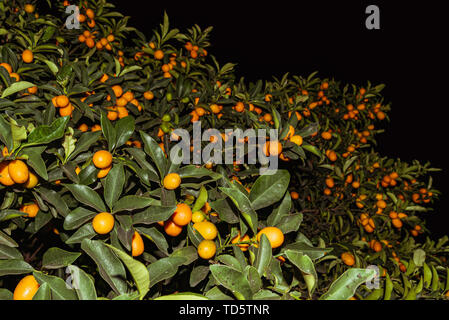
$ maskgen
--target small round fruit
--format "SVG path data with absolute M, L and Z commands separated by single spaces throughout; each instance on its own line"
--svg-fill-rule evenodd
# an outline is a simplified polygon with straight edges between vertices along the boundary
M 104 169 L 108 167 L 112 164 L 112 157 L 111 153 L 105 150 L 100 150 L 95 153 L 93 157 L 93 162 L 96 167 L 100 169 Z
M 184 226 L 188 224 L 189 224 L 192 219 L 192 213 L 191 209 L 188 205 L 184 203 L 179 203 L 181 204 L 178 204 L 176 209 L 172 216 L 172 219 L 174 223 L 180 226 Z
M 110 166 L 103 169 L 102 170 L 101 168 L 97 174 L 97 178 L 101 179 L 107 176 L 107 175 L 111 169 L 112 167 L 112 165 L 110 165 Z
M 216 246 L 214 241 L 210 240 L 203 240 L 198 246 L 197 251 L 198 249 L 198 255 L 203 259 L 210 259 L 215 255 L 216 251 Z
M 144 251 L 144 243 L 142 238 L 138 232 L 136 230 L 132 238 L 132 255 L 133 257 L 140 256 Z
M 341 259 L 345 264 L 349 266 L 353 266 L 355 263 L 355 259 L 353 255 L 349 252 L 345 252 L 341 254 Z
M 193 228 L 197 230 L 205 240 L 213 240 L 217 237 L 218 233 L 217 227 L 212 223 L 208 221 L 204 221 L 196 223 L 193 224 Z
M 275 227 L 266 227 L 259 231 L 259 232 L 256 237 L 257 241 L 260 242 L 261 235 L 264 234 L 266 235 L 273 249 L 280 247 L 283 244 L 284 240 L 284 235 L 282 231 L 279 228 Z
M 28 275 L 20 280 L 20 281 L 17 285 L 14 291 L 13 298 L 13 300 L 32 300 L 37 291 L 38 291 L 39 285 L 33 275 Z
M 169 220 L 165 221 L 164 224 L 164 231 L 165 231 L 167 235 L 174 237 L 178 236 L 182 231 L 182 227 L 173 222 L 170 218 Z
M 107 212 L 103 212 L 98 214 L 94 217 L 94 218 L 92 222 L 93 229 L 99 234 L 106 234 L 110 232 L 113 229 L 114 225 L 114 219 L 113 215 Z
M 23 62 L 28 63 L 29 63 L 33 62 L 34 56 L 32 51 L 28 49 L 27 49 L 25 50 L 24 50 L 22 54 L 22 58 Z
M 176 173 L 171 173 L 164 177 L 163 184 L 164 188 L 168 189 L 169 190 L 173 190 L 179 187 L 179 186 L 181 182 L 181 177 Z
M 201 211 L 197 211 L 192 214 L 192 222 L 194 223 L 201 222 L 205 220 L 205 214 Z
M 19 160 L 14 160 L 9 162 L 8 167 L 8 171 L 11 178 L 15 183 L 21 184 L 27 182 L 27 181 L 29 177 L 29 171 L 27 166 L 23 161 Z
M 4 161 L 0 163 L 0 183 L 5 186 L 11 186 L 15 184 L 15 183 L 10 176 L 8 168 L 9 161 Z
M 29 177 L 27 181 L 24 185 L 25 188 L 30 189 L 34 188 L 38 183 L 38 178 L 34 173 L 30 172 L 29 173 Z
M 250 237 L 246 234 L 242 237 L 240 237 L 240 231 L 237 236 L 232 239 L 231 242 L 232 244 L 237 244 L 237 246 L 243 251 L 247 251 L 250 244 L 238 244 L 236 243 L 245 242 L 250 241 Z
M 24 205 L 20 208 L 20 212 L 21 211 L 28 214 L 27 217 L 33 218 L 36 217 L 36 216 L 39 211 L 39 206 L 35 203 L 31 203 L 33 204 Z

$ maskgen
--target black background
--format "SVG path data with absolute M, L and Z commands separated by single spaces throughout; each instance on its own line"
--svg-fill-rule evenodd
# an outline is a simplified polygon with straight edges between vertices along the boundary
M 446 226 L 449 221 L 449 202 L 446 195 L 449 190 L 448 174 L 446 170 L 448 127 L 445 111 L 448 107 L 446 74 L 448 50 L 445 46 L 448 28 L 441 1 L 422 1 L 420 5 L 402 1 L 293 1 L 206 1 L 188 1 L 176 2 L 160 1 L 112 0 L 120 12 L 131 17 L 129 24 L 148 35 L 162 23 L 163 11 L 167 11 L 172 26 L 184 31 L 195 23 L 204 28 L 214 26 L 209 53 L 215 56 L 221 65 L 227 62 L 237 63 L 237 75 L 251 81 L 259 79 L 271 80 L 273 76 L 279 77 L 286 73 L 306 76 L 312 72 L 319 71 L 318 75 L 364 86 L 369 80 L 374 84 L 387 84 L 383 92 L 387 102 L 392 102 L 391 121 L 386 127 L 386 132 L 378 136 L 378 149 L 383 155 L 408 161 L 415 159 L 425 162 L 430 161 L 434 167 L 443 168 L 442 172 L 433 174 L 434 185 L 443 192 L 439 201 L 434 205 L 435 212 L 424 213 L 435 238 L 447 234 Z M 366 6 L 374 4 L 380 8 L 381 30 L 367 30 L 365 26 Z

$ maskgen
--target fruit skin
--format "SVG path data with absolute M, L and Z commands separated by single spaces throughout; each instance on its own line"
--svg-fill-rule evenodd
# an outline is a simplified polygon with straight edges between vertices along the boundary
M 132 255 L 133 257 L 140 256 L 144 251 L 144 243 L 142 238 L 138 232 L 136 230 L 132 238 Z
M 232 239 L 231 242 L 233 244 L 235 244 L 241 242 L 245 242 L 250 241 L 250 237 L 246 234 L 242 237 L 241 236 L 240 231 L 239 231 L 237 236 Z M 247 251 L 250 245 L 251 244 L 237 244 L 237 245 L 243 252 Z
M 172 218 L 173 222 L 178 225 L 180 226 L 184 226 L 188 224 L 189 224 L 192 219 L 192 213 L 191 209 L 187 204 L 181 203 L 179 204 L 178 204 L 176 209 L 171 218 Z
M 163 180 L 163 187 L 169 190 L 173 190 L 179 187 L 180 183 L 181 183 L 181 179 L 178 173 L 171 173 L 167 175 L 166 175 L 164 179 Z
M 107 212 L 103 212 L 98 214 L 93 218 L 92 225 L 95 231 L 99 234 L 106 234 L 110 232 L 113 228 L 115 223 L 113 215 Z
M 93 157 L 93 162 L 96 167 L 100 169 L 104 169 L 108 167 L 112 164 L 112 154 L 105 150 L 100 150 L 95 153 Z
M 13 298 L 13 300 L 32 300 L 39 288 L 39 285 L 33 275 L 28 275 L 20 280 L 16 287 L 14 291 Z
M 182 227 L 173 222 L 173 221 L 174 220 L 170 219 L 164 222 L 164 231 L 165 231 L 167 235 L 174 237 L 178 236 L 182 231 Z
M 355 263 L 355 259 L 353 255 L 349 252 L 345 252 L 341 254 L 341 258 L 344 263 L 349 266 L 353 266 Z
M 208 221 L 204 221 L 196 223 L 193 224 L 193 228 L 198 231 L 205 240 L 213 240 L 217 237 L 218 233 L 216 226 L 212 223 Z
M 205 220 L 205 216 L 203 212 L 201 211 L 197 211 L 192 214 L 192 222 L 194 223 L 201 222 Z
M 33 62 L 34 56 L 31 50 L 27 49 L 25 50 L 24 50 L 22 54 L 22 58 L 23 62 L 28 63 L 29 63 Z
M 275 227 L 266 227 L 259 231 L 260 232 L 256 235 L 256 239 L 259 243 L 260 241 L 261 235 L 264 234 L 266 235 L 271 245 L 272 249 L 278 248 L 279 247 L 283 244 L 284 240 L 284 235 L 282 231 L 279 228 Z
M 107 175 L 111 169 L 112 167 L 112 165 L 109 166 L 103 169 L 100 169 L 97 175 L 97 178 L 101 179 L 107 176 Z
M 30 189 L 34 188 L 38 183 L 38 178 L 34 173 L 30 172 L 29 173 L 29 177 L 27 181 L 24 185 L 25 188 Z
M 15 183 L 10 176 L 8 168 L 9 161 L 4 161 L 0 163 L 0 183 L 5 186 L 11 186 L 15 184 Z
M 20 212 L 21 211 L 28 214 L 27 217 L 33 218 L 36 217 L 37 214 L 39 210 L 39 206 L 35 203 L 31 203 L 33 204 L 24 205 L 20 208 Z
M 214 241 L 210 240 L 204 240 L 198 245 L 197 252 L 198 250 L 198 255 L 203 259 L 210 259 L 215 255 L 216 251 L 216 246 Z
M 21 184 L 27 182 L 27 181 L 29 177 L 29 171 L 27 166 L 23 161 L 19 160 L 13 160 L 9 162 L 8 167 L 8 171 L 11 178 L 15 183 L 17 183 Z

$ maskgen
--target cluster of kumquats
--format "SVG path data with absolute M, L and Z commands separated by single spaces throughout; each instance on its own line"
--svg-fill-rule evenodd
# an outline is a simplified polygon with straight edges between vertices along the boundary
M 349 86 L 332 79 L 319 79 L 315 74 L 248 83 L 235 79 L 233 64 L 216 64 L 207 38 L 212 28 L 171 29 L 166 14 L 160 28 L 146 35 L 127 25 L 128 20 L 105 1 L 50 1 L 61 16 L 44 15 L 46 8 L 24 0 L 3 4 L 0 16 L 0 113 L 0 200 L 0 299 L 150 299 L 182 293 L 185 299 L 445 299 L 448 291 L 447 238 L 431 241 L 424 217 L 440 194 L 432 187 L 431 165 L 384 158 L 374 151 L 375 135 L 383 131 L 390 107 L 381 97 L 382 85 Z M 264 155 L 279 158 L 279 168 L 274 175 L 260 175 L 261 163 L 222 164 L 215 158 L 196 164 L 175 164 L 168 155 L 180 138 L 172 131 L 180 127 L 190 131 L 199 120 L 203 130 L 213 128 L 221 132 L 201 142 L 204 148 L 210 143 L 220 151 L 231 137 L 224 129 L 276 129 L 277 139 L 267 134 L 267 141 L 261 147 Z M 64 28 L 66 6 L 79 5 L 80 29 Z M 366 268 L 373 265 L 380 269 L 381 288 L 372 290 L 359 281 L 374 276 Z M 81 277 L 77 290 L 63 286 L 68 271 Z M 237 137 L 239 143 L 248 144 L 248 137 Z M 352 279 L 349 292 L 346 281 L 342 274 Z M 201 151 L 192 145 L 190 153 Z

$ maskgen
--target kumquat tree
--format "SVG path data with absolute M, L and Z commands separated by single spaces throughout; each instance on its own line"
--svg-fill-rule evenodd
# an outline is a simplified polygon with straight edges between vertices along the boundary
M 168 15 L 162 16 L 160 27 L 146 34 L 128 25 L 128 20 L 105 0 L 53 1 L 0 1 L 0 264 L 0 300 L 169 299 L 390 300 L 446 299 L 449 295 L 448 237 L 433 241 L 424 219 L 441 193 L 433 188 L 431 174 L 439 169 L 415 161 L 411 163 L 384 157 L 375 150 L 380 124 L 387 122 L 391 104 L 382 97 L 383 85 L 354 86 L 331 79 L 319 79 L 316 73 L 306 77 L 287 75 L 271 81 L 248 82 L 235 76 L 234 64 L 218 62 L 208 50 L 211 28 L 192 27 L 184 31 L 170 27 Z

